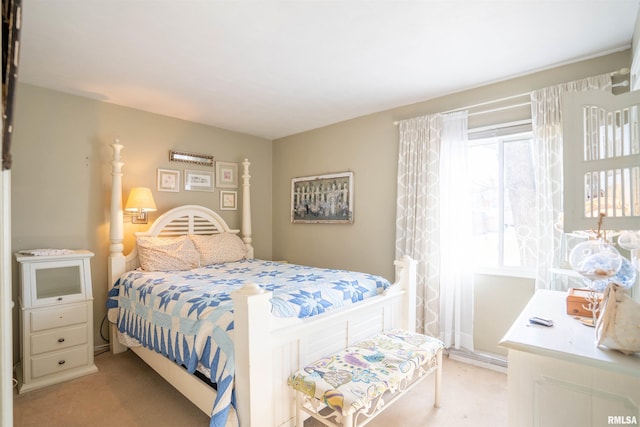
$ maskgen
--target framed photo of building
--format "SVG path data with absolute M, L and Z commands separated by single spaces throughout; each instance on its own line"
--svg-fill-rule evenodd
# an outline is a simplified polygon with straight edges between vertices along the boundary
M 315 176 L 293 178 L 291 188 L 291 223 L 333 223 L 338 224 L 353 223 L 354 219 L 353 202 L 354 195 L 353 188 L 353 172 L 341 172 Z

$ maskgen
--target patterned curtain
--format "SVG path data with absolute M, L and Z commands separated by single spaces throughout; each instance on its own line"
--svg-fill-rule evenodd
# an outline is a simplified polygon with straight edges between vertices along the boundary
M 465 175 L 467 112 L 429 115 L 399 122 L 400 139 L 397 190 L 396 256 L 409 255 L 417 261 L 417 296 L 416 330 L 442 339 L 447 347 L 466 347 L 473 351 L 473 284 L 472 275 L 466 272 L 459 261 L 465 249 L 464 244 L 470 234 L 470 209 L 464 205 L 471 199 L 463 196 L 468 181 Z
M 562 97 L 564 93 L 592 90 L 600 90 L 610 88 L 611 82 L 610 74 L 604 74 L 538 90 L 531 93 L 532 122 L 534 141 L 534 152 L 536 180 L 536 210 L 538 214 L 537 229 L 537 244 L 536 289 L 551 289 L 551 268 L 560 267 L 565 256 L 563 252 L 563 235 L 559 227 L 553 227 L 560 222 L 562 210 L 563 171 L 562 166 L 563 141 L 562 134 Z
M 408 255 L 417 261 L 417 297 L 416 330 L 431 336 L 438 337 L 440 333 L 439 316 L 440 316 L 439 275 L 440 252 L 439 229 L 439 158 L 441 117 L 438 113 L 399 122 L 400 145 L 399 150 L 397 190 L 396 243 L 396 259 L 403 255 Z

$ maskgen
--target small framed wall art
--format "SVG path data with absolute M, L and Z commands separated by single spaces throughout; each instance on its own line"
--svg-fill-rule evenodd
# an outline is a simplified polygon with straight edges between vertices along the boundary
M 216 161 L 215 168 L 216 166 L 216 186 L 219 188 L 238 188 L 238 167 L 237 163 L 228 162 Z
M 314 176 L 293 178 L 291 190 L 291 223 L 331 223 L 335 224 L 354 223 L 353 211 L 354 207 L 353 200 L 354 195 L 353 172 L 343 172 Z
M 157 169 L 157 191 L 176 192 L 180 191 L 180 170 L 161 169 Z
M 184 183 L 186 191 L 214 191 L 214 177 L 212 172 L 209 172 L 197 170 L 185 170 L 185 181 Z
M 237 191 L 220 190 L 220 210 L 237 210 Z

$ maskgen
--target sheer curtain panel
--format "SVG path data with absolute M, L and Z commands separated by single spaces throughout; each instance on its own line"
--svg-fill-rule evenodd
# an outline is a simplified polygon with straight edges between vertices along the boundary
M 447 347 L 464 348 L 473 352 L 473 301 L 474 297 L 471 244 L 472 228 L 470 180 L 467 173 L 467 111 L 443 114 L 440 150 L 440 297 L 441 314 L 440 325 L 441 338 Z
M 471 231 L 471 221 L 466 173 L 466 150 L 467 116 L 466 112 L 430 115 L 403 121 L 399 124 L 400 139 L 398 171 L 396 238 L 396 256 L 409 255 L 418 261 L 418 274 L 417 329 L 430 335 L 440 337 L 448 347 L 465 347 L 473 351 L 473 286 L 472 275 L 468 269 L 470 259 L 466 254 Z

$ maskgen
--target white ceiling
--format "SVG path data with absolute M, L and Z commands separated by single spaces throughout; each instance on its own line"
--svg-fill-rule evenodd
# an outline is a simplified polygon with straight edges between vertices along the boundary
M 121 105 L 273 139 L 524 74 L 630 47 L 639 0 L 587 0 L 345 1 L 80 0 L 23 0 L 23 19 L 19 81 Z

